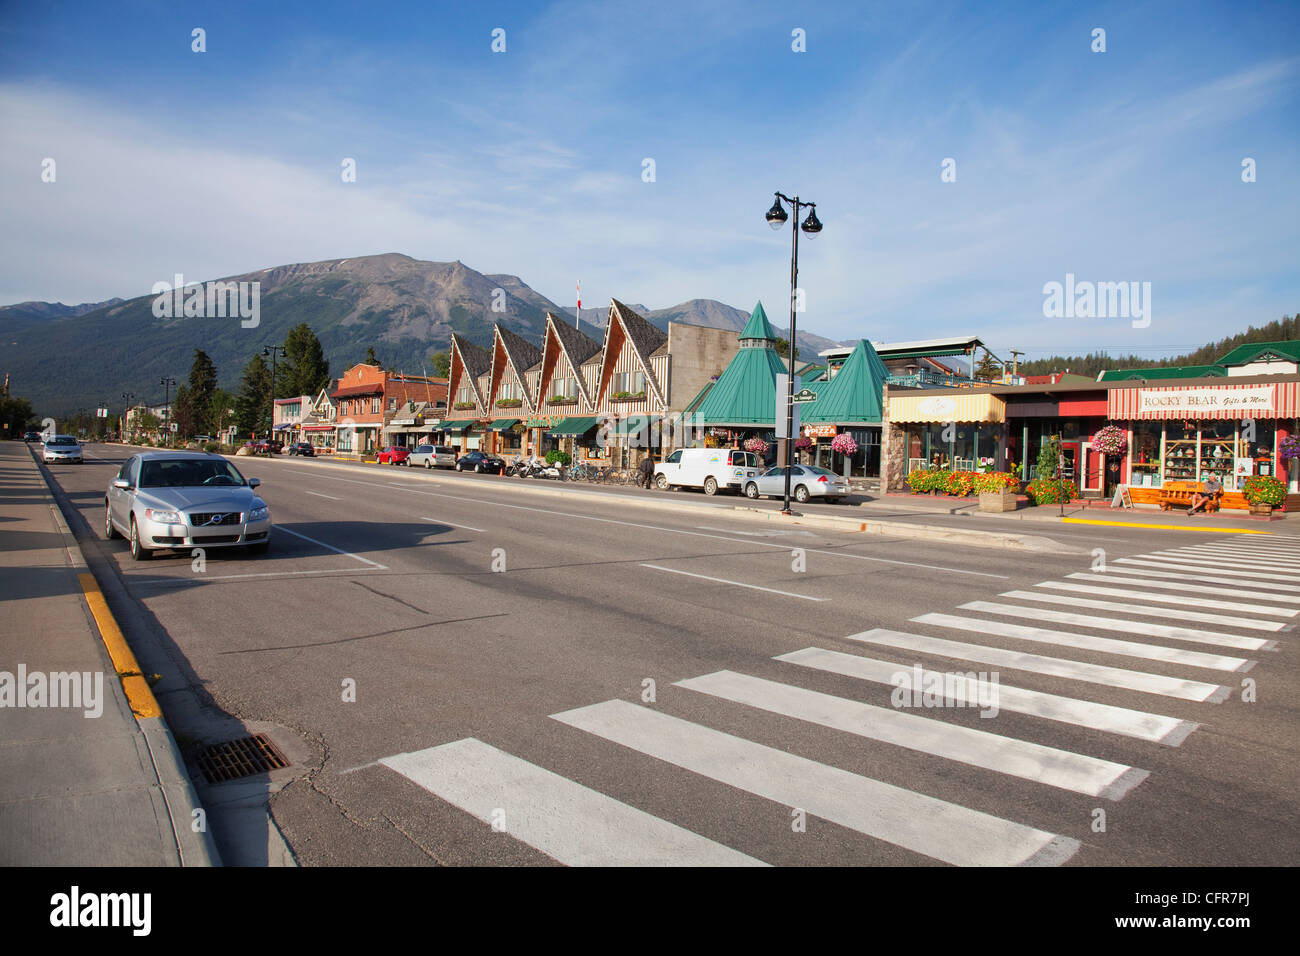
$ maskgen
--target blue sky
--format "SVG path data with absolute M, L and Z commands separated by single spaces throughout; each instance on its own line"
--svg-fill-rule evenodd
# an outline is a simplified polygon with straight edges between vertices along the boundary
M 801 246 L 802 327 L 833 337 L 889 341 L 974 332 L 999 353 L 1017 347 L 1033 356 L 1098 348 L 1153 356 L 1185 350 L 1299 309 L 1300 7 L 1293 3 L 943 4 L 596 3 L 438 4 L 432 3 L 0 4 L 0 304 L 34 299 L 76 302 L 143 294 L 178 271 L 194 281 L 295 262 L 393 252 L 516 275 L 558 304 L 571 305 L 577 278 L 588 306 L 615 298 L 656 308 L 703 296 L 747 309 L 761 298 L 775 319 L 788 307 L 789 231 L 773 234 L 762 219 L 776 189 L 816 200 L 825 232 Z M 1082 280 L 1151 282 L 1151 324 L 1139 330 L 1124 318 L 1045 319 L 1043 285 L 1070 273 Z M 343 158 L 356 159 L 357 182 L 339 181 Z M 191 52 L 192 28 L 206 30 L 207 53 Z M 57 181 L 41 182 L 43 158 L 56 159 Z M 1244 157 L 1256 160 L 1256 182 L 1241 182 Z M 492 29 L 505 29 L 506 52 L 492 53 Z M 941 182 L 941 163 L 956 160 L 956 182 Z M 806 31 L 806 53 L 791 50 L 793 29 Z M 1106 30 L 1106 53 L 1091 51 L 1096 27 Z M 655 182 L 642 181 L 643 159 L 655 160 Z

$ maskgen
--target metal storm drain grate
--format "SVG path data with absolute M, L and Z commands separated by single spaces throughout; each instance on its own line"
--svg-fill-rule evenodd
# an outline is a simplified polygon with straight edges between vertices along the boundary
M 287 767 L 288 762 L 265 733 L 208 746 L 199 755 L 198 764 L 209 783 L 224 782 Z

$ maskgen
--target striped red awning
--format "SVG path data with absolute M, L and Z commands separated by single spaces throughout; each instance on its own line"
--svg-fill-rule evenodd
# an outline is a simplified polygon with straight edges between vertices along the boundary
M 1107 414 L 1112 421 L 1165 419 L 1202 420 L 1230 420 L 1252 418 L 1291 418 L 1300 415 L 1300 381 L 1261 384 L 1241 384 L 1116 388 L 1109 390 L 1107 400 Z

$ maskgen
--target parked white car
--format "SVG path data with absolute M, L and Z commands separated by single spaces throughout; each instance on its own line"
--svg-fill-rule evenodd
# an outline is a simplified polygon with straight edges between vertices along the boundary
M 791 495 L 799 502 L 806 502 L 811 497 L 821 497 L 832 504 L 852 491 L 848 480 L 820 467 L 795 465 L 791 475 Z M 786 467 L 773 467 L 744 485 L 744 492 L 748 498 L 757 498 L 763 496 L 784 498 Z
M 422 467 L 429 469 L 436 467 L 449 468 L 454 468 L 458 457 L 456 449 L 449 446 L 426 444 L 421 444 L 410 454 L 405 463 L 411 467 Z
M 655 470 L 655 481 L 661 490 L 682 487 L 701 488 L 708 495 L 715 495 L 720 488 L 739 493 L 747 479 L 756 478 L 762 465 L 754 453 L 731 449 L 690 448 L 673 451 Z
M 43 442 L 43 459 L 45 463 L 67 462 L 84 463 L 82 448 L 76 437 L 68 435 L 59 435 L 55 434 Z

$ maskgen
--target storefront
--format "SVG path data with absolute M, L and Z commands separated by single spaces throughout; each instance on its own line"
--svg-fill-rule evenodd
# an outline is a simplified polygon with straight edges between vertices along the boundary
M 889 425 L 902 430 L 902 449 L 906 462 L 901 474 L 933 468 L 955 471 L 1005 470 L 1007 459 L 1006 405 L 1003 399 L 986 391 L 949 390 L 947 394 L 889 396 Z
M 1226 490 L 1235 491 L 1252 475 L 1271 475 L 1286 481 L 1291 492 L 1298 492 L 1297 476 L 1279 460 L 1278 445 L 1282 438 L 1297 434 L 1297 417 L 1300 413 L 1300 380 L 1266 383 L 1124 388 L 1112 388 L 1108 393 L 1108 418 L 1128 431 L 1128 446 L 1125 464 L 1132 487 L 1161 487 L 1166 481 L 1200 481 L 1217 478 Z

